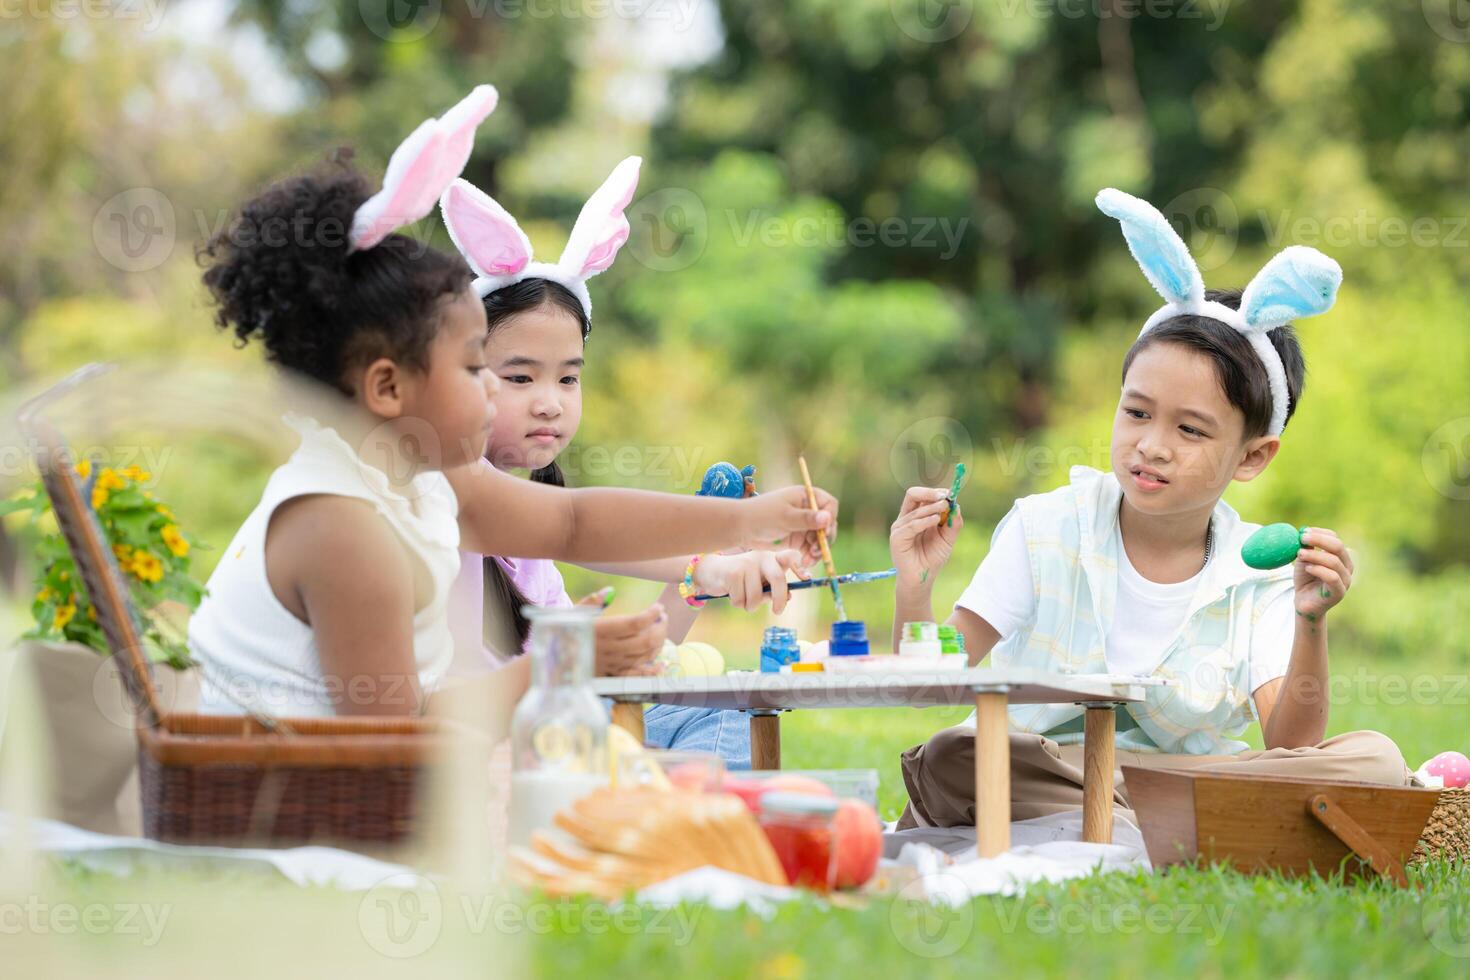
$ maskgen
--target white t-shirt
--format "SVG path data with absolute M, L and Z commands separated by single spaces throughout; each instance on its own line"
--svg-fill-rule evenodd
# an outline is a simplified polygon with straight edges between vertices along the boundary
M 1112 625 L 1106 639 L 1105 657 L 1110 673 L 1141 675 L 1151 673 L 1161 660 L 1166 647 L 1182 626 L 1201 573 L 1181 583 L 1161 584 L 1146 579 L 1134 569 L 1119 541 L 1119 582 Z M 1036 611 L 1030 564 L 1021 520 L 1009 519 L 1003 524 L 990 551 L 956 604 L 982 617 L 1004 638 L 1030 621 Z M 1267 605 L 1253 632 L 1250 654 L 1251 691 L 1286 674 L 1295 628 L 1292 592 L 1287 592 Z M 1115 524 L 1113 536 L 1121 534 Z

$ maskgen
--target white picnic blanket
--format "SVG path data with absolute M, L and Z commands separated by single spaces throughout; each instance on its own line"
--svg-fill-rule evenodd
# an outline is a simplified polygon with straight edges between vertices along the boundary
M 880 869 L 903 883 L 898 892 L 904 898 L 957 906 L 979 895 L 1013 895 L 1024 891 L 1027 885 L 1088 876 L 1096 872 L 1131 872 L 1151 870 L 1141 832 L 1133 823 L 1115 816 L 1113 844 L 1083 843 L 1081 811 L 1011 823 L 1012 849 L 992 859 L 977 858 L 974 828 L 920 828 L 884 834 L 884 853 L 897 856 L 884 859 Z M 775 903 L 804 894 L 798 890 L 776 888 L 718 869 L 702 867 L 639 892 L 639 902 L 669 907 L 684 902 L 702 902 L 721 909 L 745 905 L 762 914 L 772 911 Z
M 918 879 L 903 888 L 905 896 L 956 905 L 982 894 L 1015 895 L 1032 883 L 1060 881 L 1105 872 L 1132 872 L 1152 870 L 1141 833 L 1135 824 L 1115 815 L 1112 844 L 1087 843 L 1082 840 L 1082 815 L 1080 810 L 1011 823 L 1011 849 L 992 859 L 980 859 L 976 853 L 974 828 L 918 828 L 885 834 L 885 854 L 897 850 L 897 864 L 911 866 L 918 871 Z
M 882 861 L 883 870 L 905 883 L 899 893 L 905 898 L 957 905 L 981 894 L 1016 895 L 1032 883 L 1082 877 L 1096 872 L 1149 870 L 1149 864 L 1138 827 L 1116 817 L 1112 845 L 1081 842 L 1081 813 L 1073 812 L 1011 824 L 1013 848 L 992 860 L 975 857 L 974 828 L 921 828 L 885 834 L 885 851 L 898 857 Z M 94 871 L 126 877 L 139 867 L 156 865 L 252 867 L 277 873 L 299 886 L 330 886 L 346 891 L 366 891 L 400 881 L 417 888 L 425 880 L 410 868 L 334 848 L 314 846 L 277 849 L 188 846 L 162 843 L 142 838 L 101 835 L 52 820 L 35 819 L 26 832 L 27 844 L 37 852 L 67 857 Z M 636 898 L 641 905 L 672 906 L 685 902 L 702 902 L 717 908 L 749 907 L 768 916 L 782 902 L 807 894 L 798 889 L 775 887 L 708 866 L 680 875 L 643 890 Z M 21 831 L 17 819 L 0 811 L 0 851 Z
M 412 869 L 336 848 L 311 846 L 277 849 L 174 845 L 137 837 L 114 836 L 91 832 L 58 821 L 36 818 L 27 829 L 27 843 L 34 851 L 76 860 L 90 870 L 124 877 L 143 865 L 193 867 L 207 866 L 252 867 L 276 872 L 298 886 L 330 886 L 346 891 L 370 890 L 386 878 L 397 875 L 412 875 Z M 20 830 L 18 819 L 0 811 L 0 850 L 5 849 Z

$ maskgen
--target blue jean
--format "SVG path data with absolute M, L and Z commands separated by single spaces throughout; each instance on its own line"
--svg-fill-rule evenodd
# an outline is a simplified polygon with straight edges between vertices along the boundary
M 653 748 L 709 752 L 717 754 L 723 759 L 727 770 L 749 770 L 751 766 L 751 742 L 749 717 L 745 712 L 685 706 L 655 704 L 644 709 L 645 743 Z

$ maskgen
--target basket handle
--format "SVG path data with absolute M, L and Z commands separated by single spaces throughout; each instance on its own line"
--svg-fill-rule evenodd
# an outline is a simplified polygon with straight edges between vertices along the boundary
M 1369 863 L 1378 874 L 1402 887 L 1408 887 L 1408 882 L 1403 865 L 1389 850 L 1354 819 L 1331 797 L 1324 793 L 1317 793 L 1308 800 L 1307 811 L 1356 855 Z
M 104 544 L 104 537 L 95 512 L 83 498 L 68 448 L 53 426 L 40 413 L 41 406 L 99 372 L 99 365 L 88 365 L 26 404 L 18 414 L 19 425 L 35 444 L 36 462 L 59 525 L 120 672 L 126 691 L 145 724 L 156 728 L 164 714 L 146 657 L 132 603 L 111 550 Z

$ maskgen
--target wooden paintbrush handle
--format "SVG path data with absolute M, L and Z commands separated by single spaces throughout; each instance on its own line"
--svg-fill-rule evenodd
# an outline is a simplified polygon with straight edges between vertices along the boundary
M 818 509 L 817 500 L 807 464 L 803 456 L 798 456 L 798 462 L 810 508 L 814 510 Z M 829 577 L 836 577 L 835 565 L 832 558 L 825 531 L 819 528 L 817 534 L 819 546 Z

